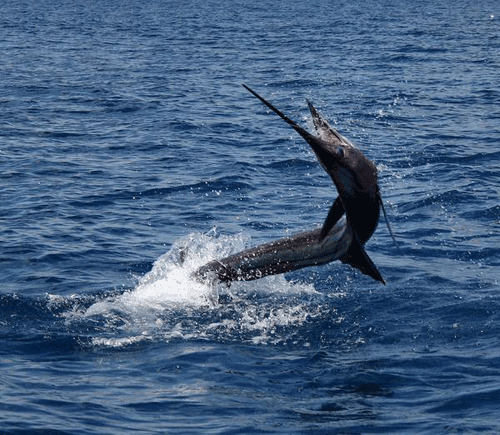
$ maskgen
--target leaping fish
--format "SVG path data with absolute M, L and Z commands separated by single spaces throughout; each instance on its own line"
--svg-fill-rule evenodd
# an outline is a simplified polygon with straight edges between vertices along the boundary
M 238 280 L 254 280 L 262 277 L 327 263 L 337 260 L 355 267 L 365 274 L 385 284 L 386 282 L 365 250 L 365 245 L 377 227 L 382 201 L 378 185 L 376 166 L 361 151 L 329 125 L 313 105 L 308 101 L 308 106 L 311 113 L 317 136 L 312 135 L 247 86 L 242 85 L 251 93 L 292 127 L 310 145 L 321 165 L 331 177 L 338 191 L 338 196 L 334 202 L 322 227 L 251 248 L 225 258 L 211 261 L 195 271 L 193 276 L 198 280 L 204 282 L 223 282 L 228 284 Z M 394 239 L 393 235 L 388 223 L 389 231 Z

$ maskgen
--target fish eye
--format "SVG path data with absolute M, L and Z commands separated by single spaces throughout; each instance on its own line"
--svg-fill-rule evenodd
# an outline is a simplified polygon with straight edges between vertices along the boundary
M 342 147 L 338 147 L 336 151 L 336 153 L 340 158 L 341 156 L 341 158 L 345 156 L 344 148 Z

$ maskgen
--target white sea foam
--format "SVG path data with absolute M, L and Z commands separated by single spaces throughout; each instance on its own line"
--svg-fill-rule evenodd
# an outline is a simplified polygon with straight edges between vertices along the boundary
M 243 335 L 252 342 L 275 342 L 277 328 L 295 327 L 319 315 L 321 310 L 315 305 L 305 304 L 299 297 L 318 294 L 313 285 L 288 281 L 282 276 L 274 276 L 251 282 L 236 282 L 229 288 L 222 284 L 214 287 L 196 281 L 191 275 L 200 266 L 216 258 L 221 258 L 244 248 L 249 242 L 241 235 L 231 237 L 219 236 L 212 232 L 208 234 L 192 234 L 176 242 L 168 252 L 156 260 L 151 270 L 141 278 L 134 289 L 97 301 L 85 309 L 75 309 L 65 314 L 69 321 L 87 321 L 103 323 L 104 332 L 92 338 L 92 345 L 120 347 L 148 340 L 164 339 L 219 338 L 226 340 Z M 227 302 L 219 303 L 219 292 Z

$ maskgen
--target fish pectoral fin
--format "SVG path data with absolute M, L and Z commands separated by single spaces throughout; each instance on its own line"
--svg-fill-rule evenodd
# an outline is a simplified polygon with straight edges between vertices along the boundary
M 341 217 L 344 214 L 345 210 L 339 195 L 336 199 L 330 209 L 326 219 L 321 230 L 319 242 L 323 241 L 330 231 Z
M 357 268 L 365 274 L 371 277 L 376 280 L 382 282 L 385 286 L 386 282 L 382 276 L 375 265 L 366 252 L 364 248 L 359 241 L 358 237 L 354 233 L 354 239 L 348 251 L 341 259 L 342 262 L 349 264 L 354 267 Z
M 394 244 L 399 252 L 401 252 L 399 245 L 395 237 L 390 224 L 388 218 L 382 198 L 379 192 L 380 203 L 389 232 Z

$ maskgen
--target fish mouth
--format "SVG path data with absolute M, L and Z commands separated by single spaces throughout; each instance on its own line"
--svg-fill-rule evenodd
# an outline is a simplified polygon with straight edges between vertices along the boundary
M 320 137 L 314 136 L 288 117 L 266 100 L 250 88 L 243 83 L 243 87 L 247 90 L 292 127 L 311 147 L 322 167 L 331 175 L 333 170 L 332 165 L 336 167 L 341 164 L 341 160 L 344 156 L 344 150 L 347 146 L 353 148 L 353 145 L 330 126 L 309 101 L 307 102 L 312 115 L 315 128 Z

